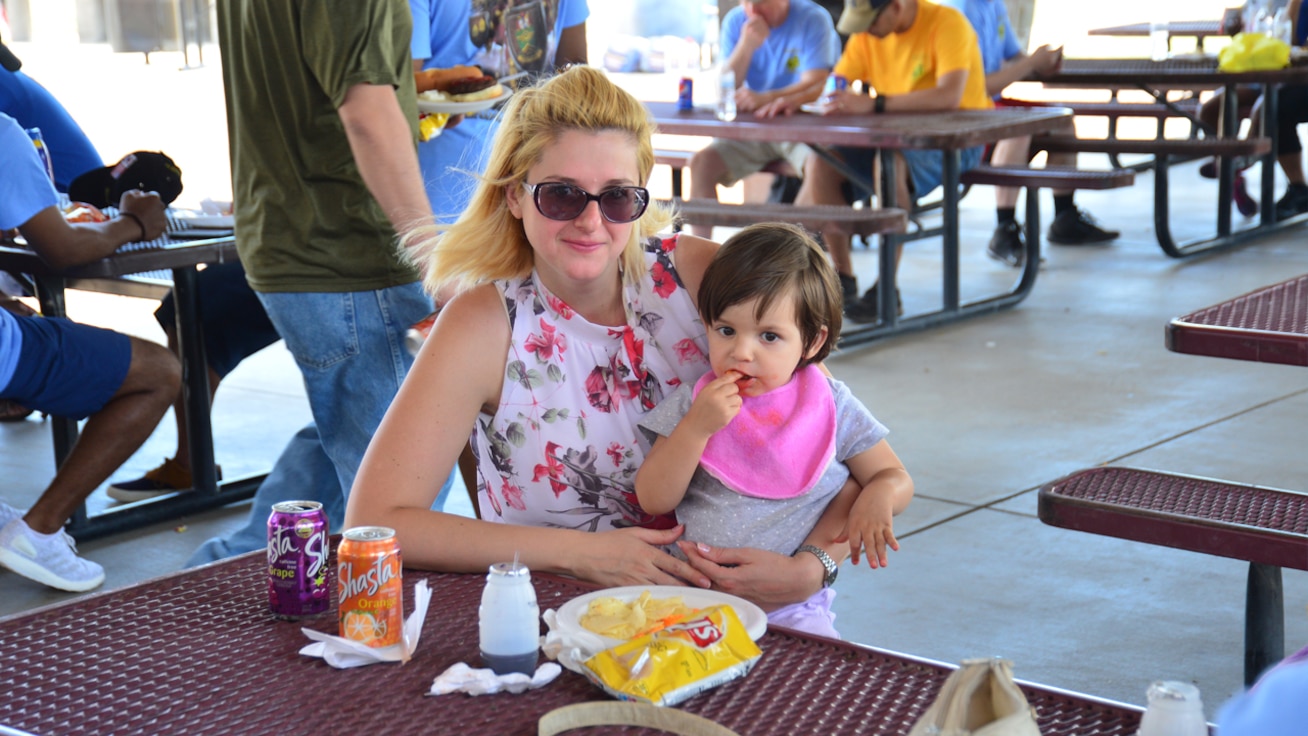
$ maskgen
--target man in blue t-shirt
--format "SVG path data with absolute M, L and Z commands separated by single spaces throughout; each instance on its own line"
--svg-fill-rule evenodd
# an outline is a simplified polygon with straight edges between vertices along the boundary
M 100 155 L 81 128 L 59 101 L 44 87 L 23 72 L 0 69 L 0 111 L 15 119 L 22 128 L 39 128 L 50 155 L 57 190 L 67 192 L 72 181 L 85 172 L 106 166 Z
M 723 66 L 734 73 L 737 86 L 735 98 L 737 112 L 769 115 L 786 106 L 791 108 L 818 99 L 831 68 L 840 57 L 841 45 L 829 12 L 810 0 L 742 0 L 739 6 L 731 9 L 723 19 L 720 41 Z M 693 156 L 689 164 L 691 174 L 690 199 L 717 199 L 717 185 L 728 186 L 776 161 L 787 162 L 781 173 L 798 177 L 810 149 L 802 144 L 716 139 Z M 690 226 L 691 233 L 710 238 L 712 226 Z
M 74 419 L 88 418 L 79 439 L 37 502 L 26 513 L 0 501 L 0 565 L 50 587 L 71 591 L 88 591 L 102 584 L 105 575 L 100 565 L 80 557 L 63 527 L 70 516 L 100 484 L 144 443 L 180 388 L 181 369 L 175 357 L 163 346 L 63 319 L 15 315 L 0 308 L 0 399 L 11 399 L 27 407 Z M 96 261 L 113 253 L 123 243 L 160 237 L 167 224 L 159 195 L 129 190 L 118 202 L 121 215 L 102 223 L 67 223 L 57 204 L 57 195 L 27 133 L 9 115 L 0 114 L 0 231 L 16 228 L 50 268 L 64 269 Z
M 1011 83 L 1025 79 L 1033 73 L 1053 70 L 1062 62 L 1061 50 L 1042 45 L 1029 54 L 1023 51 L 1013 30 L 1004 0 L 938 0 L 939 4 L 956 9 L 964 14 L 976 32 L 985 70 L 987 91 L 996 101 L 997 108 L 1006 106 L 1000 94 Z M 1054 189 L 1055 218 L 1048 228 L 1047 237 L 1052 244 L 1081 245 L 1103 243 L 1117 238 L 1120 233 L 1101 228 L 1090 215 L 1074 206 L 1074 191 Z M 1017 268 L 1023 265 L 1026 251 L 1022 227 L 1016 220 L 1016 205 L 1019 189 L 1011 187 L 996 187 L 997 227 L 986 250 L 990 257 Z M 1026 136 L 999 141 L 993 147 L 990 163 L 997 166 L 1025 166 L 1031 158 L 1031 137 Z M 1048 166 L 1076 166 L 1076 153 L 1048 153 Z M 1061 134 L 1075 135 L 1070 118 L 1065 129 L 1052 131 Z
M 416 70 L 451 67 L 461 65 L 479 65 L 498 78 L 524 72 L 534 76 L 575 63 L 587 64 L 586 25 L 589 9 L 586 0 L 408 0 L 415 24 L 411 50 Z M 473 175 L 483 172 L 486 152 L 497 127 L 494 110 L 453 121 L 436 137 L 418 145 L 419 162 L 433 212 L 439 221 L 453 222 L 465 209 L 477 182 Z M 505 39 L 512 39 L 512 46 L 504 46 Z

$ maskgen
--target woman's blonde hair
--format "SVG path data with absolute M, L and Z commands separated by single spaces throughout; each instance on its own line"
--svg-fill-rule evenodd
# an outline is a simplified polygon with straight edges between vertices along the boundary
M 613 131 L 627 133 L 636 145 L 639 184 L 646 183 L 655 162 L 651 138 L 655 127 L 643 105 L 595 68 L 576 65 L 528 89 L 518 91 L 508 103 L 493 142 L 490 157 L 466 211 L 447 230 L 438 225 L 419 228 L 405 236 L 404 244 L 421 255 L 426 241 L 435 241 L 418 259 L 427 261 L 426 287 L 434 294 L 452 285 L 459 292 L 485 282 L 524 276 L 533 269 L 533 252 L 522 223 L 509 210 L 506 195 L 507 187 L 524 185 L 529 170 L 542 158 L 546 149 L 568 131 L 596 132 Z M 620 258 L 625 280 L 638 279 L 644 272 L 643 240 L 668 226 L 672 214 L 652 203 L 636 224 Z

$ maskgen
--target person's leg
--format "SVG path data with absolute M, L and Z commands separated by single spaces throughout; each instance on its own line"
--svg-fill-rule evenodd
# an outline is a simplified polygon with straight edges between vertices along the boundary
M 987 247 L 987 256 L 1014 267 L 1020 266 L 1025 252 L 1025 241 L 1022 227 L 1016 219 L 1016 205 L 1020 189 L 1015 187 L 995 187 L 996 213 L 997 224 Z M 990 163 L 996 166 L 1024 166 L 1029 161 L 1031 136 L 1024 136 L 997 142 L 993 147 Z
M 74 591 L 90 590 L 102 584 L 105 571 L 96 563 L 80 558 L 62 526 L 91 493 L 148 438 L 180 387 L 181 369 L 175 357 L 162 346 L 108 331 L 57 319 L 22 318 L 19 323 L 23 346 L 14 374 L 2 394 L 48 412 L 73 419 L 89 417 L 76 444 L 34 506 L 19 518 L 11 512 L 0 530 L 0 563 L 21 575 L 51 587 Z
M 1077 207 L 1074 200 L 1074 190 L 1066 189 L 1052 189 L 1054 208 L 1054 218 L 1047 231 L 1047 239 L 1052 243 L 1063 245 L 1083 245 L 1101 243 L 1113 240 L 1120 236 L 1120 232 L 1101 227 L 1091 215 Z M 1073 167 L 1077 166 L 1077 154 L 1072 152 L 1052 152 L 1047 155 L 1047 166 Z M 1050 133 L 1057 135 L 1076 135 L 1072 119 L 1068 117 L 1060 127 Z
M 1308 120 L 1308 86 L 1292 86 L 1281 88 L 1278 98 L 1278 109 L 1277 124 L 1278 140 L 1277 161 L 1288 180 L 1287 190 L 1276 205 L 1276 216 L 1278 220 L 1287 219 L 1308 211 L 1308 186 L 1305 182 L 1305 175 L 1302 161 L 1303 147 L 1297 132 L 1297 125 Z
M 803 181 L 795 198 L 795 206 L 828 205 L 842 205 L 846 203 L 842 187 L 846 178 L 824 159 L 816 154 L 810 153 L 805 159 Z M 852 264 L 849 236 L 835 229 L 825 228 L 821 233 L 834 267 L 840 279 L 847 298 L 857 296 L 857 286 Z M 852 291 L 847 285 L 852 285 Z
M 366 449 L 413 361 L 403 341 L 408 327 L 431 313 L 432 303 L 418 282 L 376 291 L 335 293 L 262 293 L 258 295 L 301 370 L 311 408 L 323 448 L 335 466 L 342 491 L 347 495 Z M 440 492 L 442 500 L 448 493 L 452 472 Z
M 714 140 L 711 144 L 693 155 L 688 165 L 691 178 L 689 199 L 718 199 L 717 186 L 730 187 L 751 174 L 761 171 L 766 165 L 779 156 L 774 153 L 776 146 L 764 142 L 723 140 Z M 692 234 L 707 238 L 712 236 L 712 227 L 705 225 L 692 225 L 689 229 Z
M 240 261 L 210 266 L 198 273 L 196 282 L 200 321 L 205 345 L 211 405 L 221 380 L 246 358 L 280 339 L 257 297 L 247 283 Z M 173 407 L 178 439 L 174 456 L 136 480 L 113 482 L 106 493 L 113 499 L 129 503 L 191 488 L 191 470 L 188 426 L 183 396 L 180 391 Z M 178 355 L 175 306 L 170 292 L 162 301 L 155 315 L 167 337 L 169 348 Z
M 711 146 L 694 153 L 689 163 L 691 181 L 690 191 L 688 199 L 710 199 L 717 200 L 717 184 L 726 175 L 727 167 L 719 152 Z M 692 225 L 688 227 L 690 233 L 700 237 L 711 238 L 713 229 L 711 225 Z
M 294 434 L 253 498 L 249 515 L 243 526 L 225 535 L 207 540 L 187 560 L 185 567 L 193 567 L 265 547 L 267 543 L 267 522 L 273 504 L 284 501 L 309 500 L 322 503 L 328 518 L 331 533 L 343 532 L 345 499 L 335 467 L 324 451 L 315 425 L 311 423 Z

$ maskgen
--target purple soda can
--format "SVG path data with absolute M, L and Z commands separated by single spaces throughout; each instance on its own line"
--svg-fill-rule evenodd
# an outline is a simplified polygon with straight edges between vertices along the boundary
M 847 91 L 849 84 L 847 78 L 842 75 L 832 73 L 828 77 L 824 86 L 822 97 L 829 97 L 838 92 Z
M 678 96 L 677 109 L 683 111 L 688 111 L 693 110 L 693 79 L 689 77 L 681 77 L 679 84 L 679 91 Z
M 309 501 L 288 501 L 274 504 L 268 522 L 268 577 L 270 609 L 277 618 L 292 619 L 316 615 L 328 610 L 330 602 L 328 579 L 329 524 L 321 503 Z
M 52 184 L 55 180 L 51 156 L 40 129 L 36 127 L 25 129 L 28 135 L 37 151 L 42 164 Z

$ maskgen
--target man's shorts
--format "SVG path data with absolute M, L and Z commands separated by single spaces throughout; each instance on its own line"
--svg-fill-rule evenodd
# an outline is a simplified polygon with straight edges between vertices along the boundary
M 802 177 L 804 162 L 810 151 L 809 147 L 801 143 L 779 143 L 759 141 L 742 141 L 722 139 L 716 139 L 708 146 L 718 153 L 726 167 L 726 173 L 717 183 L 728 188 L 748 175 L 762 171 L 770 162 L 781 159 L 788 161 L 794 169 L 796 175 Z
M 915 201 L 940 186 L 943 176 L 943 153 L 937 150 L 902 150 L 901 152 L 908 168 L 910 193 Z M 850 167 L 858 171 L 867 172 L 870 179 L 878 149 L 849 147 L 836 147 L 835 150 Z M 984 145 L 970 148 L 960 151 L 960 173 L 972 169 L 980 163 L 984 152 Z M 859 198 L 857 191 L 853 195 L 855 199 Z
M 241 361 L 280 339 L 257 296 L 249 286 L 241 262 L 211 265 L 197 274 L 197 291 L 199 306 L 199 316 L 204 338 L 207 362 L 212 370 L 221 378 L 229 374 Z M 175 329 L 175 306 L 171 291 L 163 300 L 155 313 L 156 318 L 165 330 Z
M 80 324 L 61 318 L 17 317 L 22 337 L 21 350 L 14 374 L 7 386 L 0 390 L 0 398 L 12 399 L 26 407 L 54 415 L 79 420 L 98 412 L 120 389 L 126 377 L 132 357 L 131 341 L 127 336 L 116 332 Z

